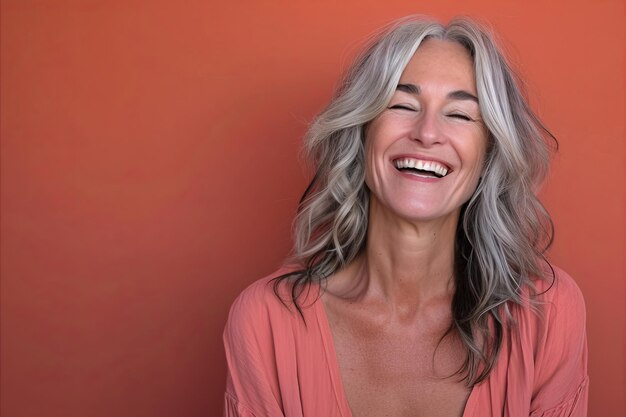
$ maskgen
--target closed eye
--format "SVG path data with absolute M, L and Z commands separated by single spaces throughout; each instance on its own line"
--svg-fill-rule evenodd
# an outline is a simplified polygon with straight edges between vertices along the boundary
M 392 105 L 394 106 L 390 106 L 389 109 L 397 109 L 411 111 L 416 111 L 416 110 L 408 106 L 404 105 Z
M 468 116 L 464 114 L 458 113 L 452 113 L 454 114 L 449 114 L 448 117 L 456 118 L 467 121 L 474 121 L 473 119 Z

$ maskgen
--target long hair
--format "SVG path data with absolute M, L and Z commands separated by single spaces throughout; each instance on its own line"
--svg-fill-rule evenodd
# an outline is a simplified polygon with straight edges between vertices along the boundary
M 551 143 L 557 143 L 528 106 L 519 82 L 488 30 L 468 18 L 458 18 L 445 25 L 416 15 L 394 22 L 369 43 L 347 72 L 328 106 L 313 121 L 305 138 L 305 151 L 316 172 L 301 199 L 294 225 L 294 249 L 289 263 L 298 269 L 279 277 L 274 282 L 275 293 L 282 282 L 289 281 L 292 301 L 300 312 L 299 295 L 314 282 L 320 283 L 353 261 L 365 248 L 368 223 L 369 191 L 365 183 L 364 127 L 385 109 L 395 91 L 402 72 L 422 42 L 430 38 L 457 42 L 466 48 L 472 57 L 481 114 L 489 133 L 489 142 L 482 179 L 472 197 L 462 208 L 456 234 L 454 267 L 455 291 L 451 305 L 453 321 L 448 332 L 456 332 L 466 349 L 465 361 L 457 373 L 471 386 L 485 379 L 495 364 L 502 341 L 506 318 L 510 315 L 510 304 L 523 304 L 521 288 L 528 285 L 533 290 L 532 277 L 546 277 L 549 273 L 543 255 L 554 237 L 551 219 L 535 193 L 547 174 Z

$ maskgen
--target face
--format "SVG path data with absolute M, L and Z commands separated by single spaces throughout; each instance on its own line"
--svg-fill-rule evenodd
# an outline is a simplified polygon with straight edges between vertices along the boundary
M 477 186 L 482 170 L 486 152 L 488 133 L 482 121 L 478 103 L 473 62 L 467 50 L 458 43 L 431 39 L 422 42 L 402 74 L 398 87 L 387 107 L 366 129 L 366 182 L 371 192 L 371 204 L 380 206 L 397 216 L 413 221 L 422 221 L 458 216 L 462 205 L 470 198 Z

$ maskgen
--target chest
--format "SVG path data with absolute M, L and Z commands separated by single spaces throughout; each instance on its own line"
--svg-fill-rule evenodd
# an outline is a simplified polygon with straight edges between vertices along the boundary
M 470 391 L 454 374 L 464 362 L 464 352 L 460 343 L 452 337 L 441 338 L 446 329 L 439 317 L 403 323 L 389 320 L 374 320 L 366 314 L 353 313 L 328 305 L 327 313 L 344 391 L 354 417 L 386 416 L 461 417 Z

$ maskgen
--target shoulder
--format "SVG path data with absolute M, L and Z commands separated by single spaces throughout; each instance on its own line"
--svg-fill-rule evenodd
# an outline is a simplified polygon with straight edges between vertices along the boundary
M 238 295 L 232 304 L 223 334 L 223 338 L 227 368 L 226 404 L 231 407 L 245 410 L 244 415 L 281 415 L 280 406 L 275 400 L 281 397 L 278 377 L 279 358 L 277 353 L 289 345 L 289 328 L 292 321 L 290 311 L 281 301 L 274 291 L 274 279 L 288 272 L 288 270 L 280 270 L 253 282 Z
M 565 271 L 559 267 L 551 264 L 551 269 L 548 267 L 548 277 L 542 279 L 541 281 L 537 281 L 537 285 L 540 293 L 542 288 L 549 297 L 566 303 L 569 301 L 576 303 L 582 303 L 584 304 L 582 292 L 574 279 Z M 551 273 L 553 273 L 553 277 L 550 277 Z
M 223 333 L 223 340 L 230 371 L 234 374 L 237 369 L 265 369 L 267 363 L 271 363 L 276 341 L 283 341 L 284 337 L 276 339 L 276 331 L 284 332 L 289 325 L 291 313 L 274 292 L 274 279 L 289 271 L 278 270 L 272 274 L 255 281 L 242 291 L 232 303 Z
M 286 301 L 286 296 L 285 285 L 277 285 L 275 280 L 282 275 L 291 271 L 285 269 L 279 269 L 271 274 L 257 280 L 250 284 L 236 297 L 231 306 L 227 325 L 240 325 L 242 321 L 253 327 L 266 322 L 265 320 L 269 314 L 275 313 L 287 308 Z
M 524 345 L 531 349 L 534 369 L 533 405 L 534 409 L 549 409 L 574 400 L 584 402 L 587 379 L 587 349 L 585 304 L 582 292 L 572 277 L 560 268 L 553 266 L 554 275 L 534 281 L 535 287 L 534 295 L 530 295 L 530 304 L 520 310 L 520 315 L 516 317 L 518 334 Z
M 264 328 L 271 327 L 272 322 L 283 320 L 293 320 L 301 317 L 292 300 L 292 281 L 288 279 L 278 280 L 283 275 L 294 272 L 294 268 L 281 268 L 271 274 L 253 282 L 238 295 L 231 306 L 226 327 L 226 331 L 234 327 L 240 330 L 247 329 L 254 332 L 258 332 Z M 298 299 L 298 305 L 303 308 L 305 317 L 307 314 L 307 307 L 313 305 L 316 300 L 315 294 L 317 294 L 313 286 L 303 290 Z
M 535 293 L 530 302 L 534 302 L 536 311 L 532 312 L 533 318 L 528 321 L 533 324 L 535 336 L 535 350 L 537 358 L 554 361 L 559 360 L 568 360 L 574 357 L 581 357 L 586 349 L 586 311 L 584 299 L 580 289 L 572 277 L 560 268 L 552 266 L 553 278 L 545 278 L 535 283 Z
M 547 270 L 544 277 L 531 279 L 531 284 L 523 288 L 522 295 L 523 300 L 521 305 L 514 307 L 514 323 L 518 323 L 519 330 L 531 332 L 536 343 L 547 343 L 559 340 L 557 336 L 565 337 L 569 334 L 580 334 L 584 333 L 586 317 L 586 309 L 583 294 L 574 279 L 566 272 L 558 267 L 551 265 Z
M 546 325 L 554 324 L 554 321 L 566 321 L 572 325 L 578 324 L 584 326 L 586 315 L 586 309 L 583 295 L 579 287 L 575 281 L 567 272 L 556 266 L 552 265 L 545 278 L 534 280 L 535 288 L 534 294 L 530 296 L 537 304 Z
M 531 279 L 530 284 L 522 288 L 522 303 L 512 307 L 514 327 L 527 336 L 527 342 L 535 344 L 557 342 L 561 339 L 576 334 L 583 334 L 585 330 L 586 310 L 583 294 L 574 279 L 566 272 L 558 267 L 552 265 L 547 267 L 544 276 Z

